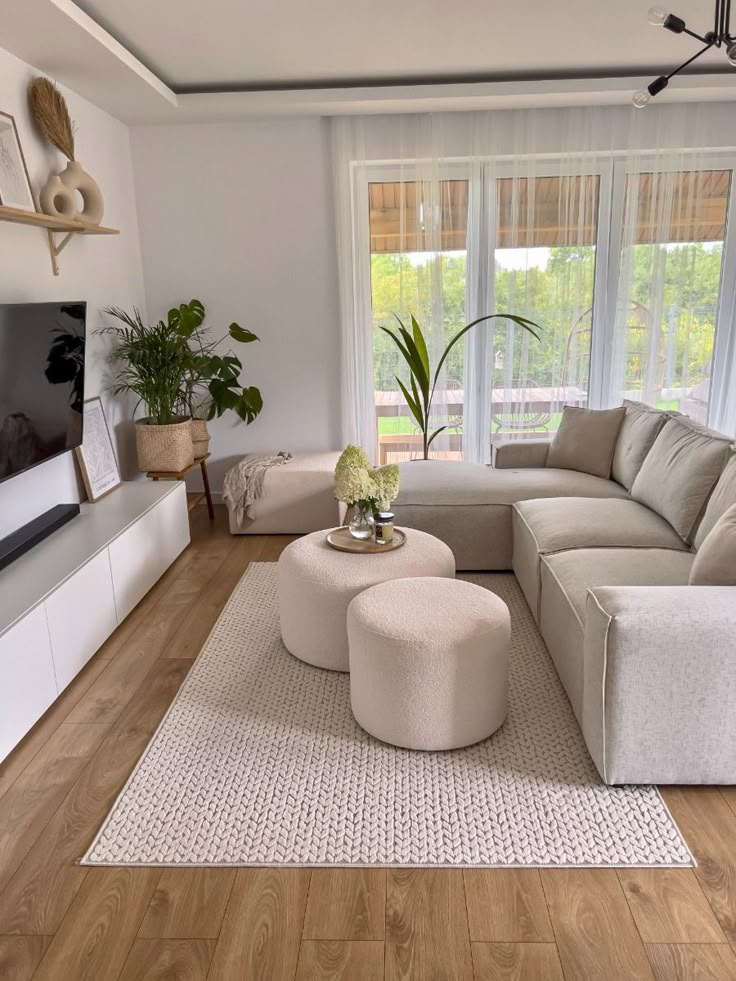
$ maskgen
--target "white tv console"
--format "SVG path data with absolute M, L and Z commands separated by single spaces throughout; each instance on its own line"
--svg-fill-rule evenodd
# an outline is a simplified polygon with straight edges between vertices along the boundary
M 0 572 L 0 760 L 4 759 L 190 542 L 186 489 L 183 482 L 136 482 L 127 482 L 95 504 L 83 503 L 80 515 Z

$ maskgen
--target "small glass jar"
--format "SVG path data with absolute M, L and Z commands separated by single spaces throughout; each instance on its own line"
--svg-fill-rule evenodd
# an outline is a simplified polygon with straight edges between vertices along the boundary
M 382 545 L 390 544 L 393 540 L 394 536 L 394 513 L 390 512 L 378 512 L 374 517 L 374 535 L 376 543 Z

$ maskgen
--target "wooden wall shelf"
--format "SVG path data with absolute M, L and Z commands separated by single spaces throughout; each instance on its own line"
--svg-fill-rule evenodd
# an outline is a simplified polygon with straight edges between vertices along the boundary
M 116 235 L 120 232 L 116 229 L 98 225 L 94 225 L 75 219 L 64 219 L 52 217 L 38 212 L 33 212 L 0 205 L 0 221 L 28 225 L 45 229 L 47 233 L 49 248 L 54 275 L 59 276 L 58 257 L 75 234 L 90 235 Z M 54 234 L 63 234 L 61 239 L 57 244 Z

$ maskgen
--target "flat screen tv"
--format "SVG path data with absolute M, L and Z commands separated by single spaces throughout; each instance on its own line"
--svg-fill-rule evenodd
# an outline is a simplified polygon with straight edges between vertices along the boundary
M 86 326 L 86 302 L 80 302 L 0 305 L 0 482 L 79 445 L 82 441 Z

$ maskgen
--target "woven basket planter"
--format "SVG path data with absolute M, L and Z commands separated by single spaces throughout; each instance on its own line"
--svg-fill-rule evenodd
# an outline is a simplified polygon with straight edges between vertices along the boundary
M 194 454 L 194 459 L 199 459 L 206 456 L 209 450 L 210 437 L 206 420 L 197 418 L 191 419 L 192 429 L 192 435 Z
M 194 459 L 191 419 L 186 418 L 170 425 L 156 425 L 146 419 L 136 422 L 135 426 L 138 463 L 141 471 L 179 472 L 191 464 Z

